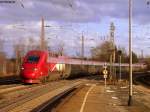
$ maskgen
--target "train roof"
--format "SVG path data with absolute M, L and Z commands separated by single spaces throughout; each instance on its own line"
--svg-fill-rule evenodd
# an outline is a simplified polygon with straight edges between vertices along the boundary
M 95 61 L 87 60 L 76 59 L 66 58 L 58 58 L 60 57 L 57 58 L 53 57 L 49 57 L 48 61 L 49 63 L 53 63 L 68 64 L 83 65 L 96 65 L 105 66 L 103 65 L 108 66 L 110 66 L 110 63 L 106 62 L 108 63 L 104 62 Z M 134 68 L 135 66 L 138 67 L 144 66 L 142 67 L 146 66 L 142 63 L 137 63 L 133 64 Z M 129 64 L 127 63 L 122 63 L 121 66 L 129 66 Z M 114 66 L 119 66 L 119 63 L 115 63 Z
M 98 65 L 102 66 L 107 65 L 105 66 L 110 66 L 110 63 L 96 61 L 88 60 L 75 59 L 64 56 L 60 56 L 56 57 L 49 56 L 48 58 L 48 62 L 50 63 L 54 63 L 67 64 L 71 64 L 86 65 Z M 40 55 L 38 54 L 43 55 L 41 54 L 45 55 L 49 53 L 47 51 L 39 50 L 33 50 L 29 52 L 28 51 L 28 55 L 35 54 Z M 139 67 L 144 66 L 142 67 L 147 66 L 142 63 L 136 63 L 132 65 L 135 66 Z M 129 64 L 127 63 L 122 63 L 121 66 L 129 66 Z M 119 66 L 119 64 L 117 63 L 115 63 L 114 66 Z

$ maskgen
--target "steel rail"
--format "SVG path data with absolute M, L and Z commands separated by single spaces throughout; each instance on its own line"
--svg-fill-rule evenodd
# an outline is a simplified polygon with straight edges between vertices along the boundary
M 150 74 L 147 74 L 147 72 L 140 72 L 142 73 L 138 73 L 138 75 L 134 78 L 133 82 L 134 80 L 134 84 L 139 85 L 139 84 L 144 86 L 145 87 L 150 88 L 150 81 L 149 83 L 150 78 Z
M 66 89 L 74 87 L 82 83 L 81 81 L 76 81 L 78 82 L 74 82 L 73 84 L 70 84 L 66 86 L 65 85 L 61 87 L 57 88 L 57 87 L 52 90 L 52 88 L 45 87 L 45 88 L 38 89 L 38 90 L 34 91 L 34 94 L 31 92 L 26 95 L 15 100 L 11 102 L 10 102 L 9 106 L 8 104 L 2 108 L 0 110 L 2 112 L 6 112 L 12 110 L 10 111 L 15 111 L 17 110 L 18 112 L 18 109 L 21 109 L 25 107 L 27 110 L 26 111 L 29 109 L 29 111 L 31 111 L 38 106 L 42 104 L 42 102 L 45 102 L 49 99 L 44 99 L 43 101 L 43 96 L 47 96 L 47 95 L 51 96 L 52 93 L 55 96 L 59 94 L 57 93 L 59 93 L 66 90 Z M 29 102 L 33 102 L 37 104 L 35 105 L 34 105 L 29 108 L 26 108 L 26 104 L 27 105 L 32 103 Z M 40 99 L 40 102 L 34 102 L 38 99 Z M 42 89 L 42 91 L 39 92 L 39 89 L 40 90 Z

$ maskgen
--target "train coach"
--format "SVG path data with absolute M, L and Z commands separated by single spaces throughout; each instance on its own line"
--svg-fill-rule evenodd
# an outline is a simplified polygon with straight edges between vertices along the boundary
M 89 61 L 87 60 L 73 59 L 66 57 L 58 56 L 60 57 L 53 57 L 49 56 L 47 51 L 33 50 L 34 51 L 29 51 L 25 57 L 24 58 L 20 73 L 22 80 L 22 82 L 27 83 L 37 83 L 54 80 L 61 79 L 65 79 L 71 77 L 76 77 L 82 74 L 83 75 L 92 74 L 101 73 L 103 67 L 105 63 L 103 62 Z M 124 64 L 121 66 L 128 66 L 128 64 Z M 135 66 L 138 67 L 142 67 L 139 65 Z M 115 64 L 115 66 L 118 66 L 118 64 Z M 109 63 L 106 64 L 109 66 Z

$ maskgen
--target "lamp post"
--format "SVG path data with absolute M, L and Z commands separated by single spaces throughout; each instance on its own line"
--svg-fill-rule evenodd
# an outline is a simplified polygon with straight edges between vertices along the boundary
M 132 0 L 130 0 L 128 1 L 129 5 L 129 55 L 130 59 L 129 66 L 129 93 L 128 106 L 131 106 L 132 104 L 132 99 L 133 91 L 132 82 L 133 84 L 132 79 L 132 27 L 131 29 L 132 21 L 131 22 L 132 14 Z

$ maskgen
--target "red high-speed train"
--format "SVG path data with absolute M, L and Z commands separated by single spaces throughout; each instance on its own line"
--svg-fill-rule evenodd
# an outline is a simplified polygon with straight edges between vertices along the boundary
M 88 74 L 92 74 L 101 73 L 102 70 L 105 63 L 103 62 L 90 61 L 77 59 L 72 59 L 65 57 L 59 56 L 61 57 L 53 57 L 49 56 L 47 51 L 33 50 L 34 51 L 29 51 L 25 57 L 22 65 L 20 74 L 23 82 L 26 83 L 37 83 L 44 82 L 48 80 L 64 79 L 66 78 L 73 77 L 83 74 L 81 75 Z M 128 64 L 122 64 L 122 66 L 128 66 Z M 137 65 L 139 64 L 133 66 L 140 67 L 141 67 L 141 65 Z M 106 64 L 109 66 L 109 63 Z M 118 66 L 116 63 L 115 66 Z

